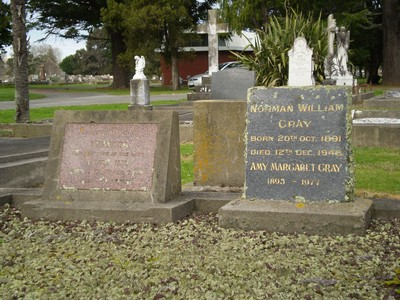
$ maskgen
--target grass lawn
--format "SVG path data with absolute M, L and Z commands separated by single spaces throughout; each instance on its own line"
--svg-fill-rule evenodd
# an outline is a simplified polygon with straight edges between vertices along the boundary
M 125 103 L 120 104 L 108 104 L 90 105 L 68 106 L 51 107 L 37 108 L 30 109 L 30 119 L 34 122 L 53 118 L 53 115 L 56 110 L 127 110 L 129 104 Z M 0 110 L 0 123 L 15 123 L 15 110 L 11 109 L 6 110 Z M 184 101 L 182 100 L 172 100 L 168 101 L 156 101 L 152 102 L 152 106 L 170 105 L 174 105 Z
M 78 92 L 95 92 L 113 95 L 130 95 L 130 88 L 118 89 L 110 88 L 109 85 L 101 84 L 96 85 L 84 84 L 53 84 L 51 85 L 30 85 L 30 100 L 33 100 L 45 98 L 46 96 L 40 93 L 41 90 L 47 90 L 56 91 L 61 93 Z M 176 91 L 172 91 L 170 86 L 166 86 L 150 85 L 150 95 L 167 94 L 185 94 L 191 91 L 186 86 L 182 86 L 181 90 Z M 9 85 L 5 86 L 0 86 L 0 101 L 14 101 L 15 89 L 14 87 Z
M 185 94 L 191 91 L 186 87 L 188 86 L 182 86 L 180 90 L 176 91 L 172 91 L 170 86 L 150 86 L 150 94 L 152 95 L 167 94 Z M 130 94 L 130 90 L 129 88 L 119 89 L 113 89 L 108 87 L 104 87 L 102 88 L 98 88 L 94 90 L 89 90 L 107 94 L 114 95 L 128 95 Z
M 356 175 L 356 194 L 359 196 L 374 197 L 388 197 L 400 199 L 400 149 L 396 148 L 355 148 L 356 167 L 355 177 Z M 181 160 L 182 164 L 181 169 L 182 185 L 193 181 L 193 144 L 188 143 L 181 146 Z
M 182 185 L 192 182 L 194 177 L 193 168 L 194 164 L 193 163 L 193 144 L 191 143 L 184 143 L 186 144 L 182 144 L 180 149 L 181 153 L 181 181 Z
M 15 89 L 11 87 L 0 87 L 0 101 L 14 101 L 15 99 Z M 29 99 L 32 100 L 41 99 L 46 97 L 45 95 L 37 93 L 29 93 Z
M 383 197 L 387 194 L 392 195 L 397 195 L 400 200 L 400 148 L 380 148 L 374 147 L 372 148 L 356 148 L 354 149 L 356 161 L 356 166 L 355 170 L 356 174 L 356 191 L 358 196 L 378 196 Z

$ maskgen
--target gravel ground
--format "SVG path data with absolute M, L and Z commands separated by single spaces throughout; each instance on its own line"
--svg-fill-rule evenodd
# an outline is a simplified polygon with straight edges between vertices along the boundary
M 385 221 L 375 221 L 364 236 L 325 237 L 231 230 L 218 227 L 217 216 L 213 214 L 199 214 L 178 222 L 160 226 L 145 224 L 120 224 L 93 222 L 55 222 L 22 219 L 18 210 L 7 205 L 0 208 L 0 299 L 7 299 L 316 299 L 400 299 L 400 295 L 395 292 L 399 285 L 388 285 L 384 283 L 396 278 L 395 271 L 400 268 L 400 220 Z

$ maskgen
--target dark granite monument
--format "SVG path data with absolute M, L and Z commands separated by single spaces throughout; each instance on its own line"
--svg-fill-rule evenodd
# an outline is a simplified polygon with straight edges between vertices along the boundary
M 246 183 L 245 196 L 250 199 L 293 200 L 332 201 L 351 201 L 353 196 L 354 178 L 354 162 L 350 145 L 351 121 L 348 108 L 348 89 L 342 88 L 338 89 L 322 88 L 282 88 L 254 89 L 250 91 L 250 96 L 247 108 L 247 120 Z
M 249 230 L 264 230 L 272 232 L 317 234 L 326 235 L 357 233 L 364 233 L 371 219 L 372 201 L 354 197 L 354 164 L 351 145 L 351 136 L 352 123 L 350 113 L 348 108 L 351 100 L 350 88 L 342 87 L 319 87 L 285 87 L 271 88 L 257 87 L 249 90 L 247 102 L 245 184 L 243 197 L 222 207 L 219 212 L 221 226 L 228 228 L 239 228 Z

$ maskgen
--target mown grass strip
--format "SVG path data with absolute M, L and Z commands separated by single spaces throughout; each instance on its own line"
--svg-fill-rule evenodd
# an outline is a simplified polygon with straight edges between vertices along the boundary
M 120 104 L 105 104 L 93 105 L 71 106 L 62 106 L 52 107 L 34 108 L 30 109 L 31 122 L 35 122 L 43 120 L 52 119 L 55 111 L 58 110 L 128 110 L 128 103 L 122 103 Z M 11 109 L 6 110 L 0 110 L 0 123 L 15 123 L 15 110 Z M 185 100 L 168 100 L 166 101 L 155 101 L 151 103 L 153 106 L 172 105 L 177 105 Z

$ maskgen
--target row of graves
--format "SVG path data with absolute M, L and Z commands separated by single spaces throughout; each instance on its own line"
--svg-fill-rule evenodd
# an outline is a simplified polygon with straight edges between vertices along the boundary
M 136 73 L 131 82 L 131 104 L 128 111 L 58 111 L 55 116 L 43 195 L 38 199 L 26 202 L 22 205 L 22 216 L 32 218 L 45 218 L 55 220 L 93 220 L 123 222 L 127 221 L 161 223 L 176 221 L 197 211 L 218 213 L 220 225 L 228 228 L 328 235 L 347 234 L 362 234 L 369 227 L 372 211 L 372 200 L 354 197 L 354 160 L 351 142 L 352 120 L 350 109 L 352 84 L 315 86 L 312 76 L 312 51 L 303 37 L 298 37 L 289 53 L 289 86 L 269 88 L 255 86 L 255 72 L 242 69 L 221 71 L 213 75 L 211 86 L 212 100 L 193 101 L 194 143 L 194 181 L 192 186 L 181 188 L 179 123 L 177 111 L 151 110 L 148 89 L 148 81 L 143 73 L 145 61 L 143 57 L 136 57 Z M 343 57 L 330 57 L 330 70 L 341 70 L 335 61 L 343 61 Z M 331 76 L 346 82 L 348 74 L 341 75 L 332 71 Z

